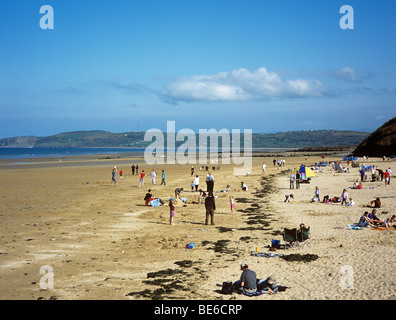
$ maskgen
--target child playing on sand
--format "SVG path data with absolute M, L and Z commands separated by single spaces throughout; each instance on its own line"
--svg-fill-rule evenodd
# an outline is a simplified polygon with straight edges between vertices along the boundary
M 315 190 L 315 197 L 317 197 L 319 203 L 320 199 L 320 191 L 318 187 L 316 187 Z
M 343 191 L 341 197 L 342 198 L 341 205 L 345 203 L 345 205 L 348 205 L 347 201 L 348 199 L 348 194 L 346 190 L 347 189 L 343 189 Z
M 123 179 L 123 172 L 124 171 L 120 170 L 119 175 L 120 175 L 120 179 Z
M 172 200 L 169 202 L 170 212 L 170 225 L 174 225 L 175 210 L 175 206 L 173 201 Z
M 231 214 L 234 214 L 235 202 L 232 196 L 229 197 L 230 200 L 229 200 L 231 208 Z
M 286 198 L 284 202 L 289 202 L 290 204 L 290 200 L 291 198 L 294 199 L 294 195 L 292 194 L 285 194 L 285 198 Z

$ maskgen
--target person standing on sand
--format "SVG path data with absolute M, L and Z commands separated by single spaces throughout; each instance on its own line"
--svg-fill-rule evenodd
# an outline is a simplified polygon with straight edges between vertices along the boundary
M 205 225 L 208 225 L 209 217 L 210 215 L 211 221 L 211 225 L 215 225 L 214 221 L 214 217 L 216 208 L 215 201 L 213 194 L 213 192 L 209 192 L 208 195 L 205 200 L 206 217 L 205 221 Z
M 294 189 L 294 185 L 296 180 L 296 175 L 292 172 L 290 176 L 290 189 Z
M 318 187 L 316 187 L 315 190 L 315 197 L 317 197 L 319 203 L 320 201 L 320 191 Z
M 145 174 L 143 169 L 142 172 L 140 174 L 140 178 L 139 187 L 143 187 L 144 185 L 144 180 Z
M 136 175 L 138 175 L 138 165 L 136 163 Z
M 296 189 L 299 189 L 300 187 L 300 174 L 298 171 L 296 174 Z
M 135 164 L 132 164 L 131 168 L 132 172 L 132 175 L 136 174 L 135 173 L 135 167 L 136 169 Z
M 198 191 L 199 183 L 199 177 L 197 174 L 196 176 L 193 183 L 194 183 L 195 191 Z
M 156 173 L 154 169 L 152 169 L 151 176 L 151 184 L 155 184 Z
M 112 171 L 112 179 L 111 183 L 112 187 L 114 182 L 117 187 L 118 185 L 116 178 L 117 169 L 115 165 Z
M 174 225 L 175 210 L 175 206 L 173 201 L 171 199 L 169 203 L 170 211 L 170 225 Z
M 234 214 L 235 205 L 235 201 L 231 195 L 229 198 L 230 199 L 229 203 L 230 201 L 231 210 L 231 214 Z

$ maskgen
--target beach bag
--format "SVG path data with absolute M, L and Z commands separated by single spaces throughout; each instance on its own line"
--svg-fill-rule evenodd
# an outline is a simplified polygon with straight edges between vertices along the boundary
M 312 198 L 312 202 L 318 202 L 318 197 L 315 196 Z
M 233 290 L 233 283 L 230 281 L 226 281 L 228 282 L 223 282 L 222 287 L 221 293 L 224 294 L 232 294 Z

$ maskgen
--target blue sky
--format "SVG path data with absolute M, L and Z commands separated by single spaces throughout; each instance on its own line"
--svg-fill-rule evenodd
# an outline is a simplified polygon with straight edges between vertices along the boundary
M 373 131 L 396 114 L 396 63 L 396 43 L 394 33 L 396 29 L 396 5 L 394 1 L 378 0 L 341 1 L 251 0 L 118 0 L 114 1 L 68 0 L 16 0 L 2 3 L 0 10 L 0 138 L 27 135 L 44 136 L 73 130 L 144 131 L 154 128 L 166 130 L 167 120 L 176 120 L 176 129 L 251 129 L 255 132 L 274 132 L 310 129 L 342 129 Z M 49 4 L 54 8 L 54 30 L 40 29 L 40 7 Z M 354 29 L 342 29 L 340 7 L 350 4 L 354 11 Z

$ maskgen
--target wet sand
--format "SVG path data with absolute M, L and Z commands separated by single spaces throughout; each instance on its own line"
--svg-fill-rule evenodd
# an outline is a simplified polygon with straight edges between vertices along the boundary
M 316 185 L 321 189 L 321 195 L 340 196 L 343 189 L 352 186 L 354 181 L 359 178 L 358 168 L 350 168 L 351 173 L 336 173 L 326 168 L 307 184 L 301 184 L 301 188 L 293 191 L 295 195 L 294 203 L 284 203 L 284 194 L 289 192 L 289 177 L 290 169 L 303 163 L 309 165 L 322 160 L 318 157 L 286 157 L 285 168 L 273 167 L 272 157 L 254 157 L 250 176 L 234 176 L 232 165 L 222 165 L 213 172 L 215 178 L 216 214 L 214 226 L 204 224 L 205 212 L 204 205 L 197 203 L 198 193 L 191 191 L 190 165 L 145 165 L 142 159 L 91 159 L 68 161 L 47 160 L 37 164 L 0 164 L 1 197 L 0 208 L 0 298 L 4 300 L 24 299 L 100 300 L 170 300 L 316 300 L 331 299 L 342 300 L 395 299 L 396 278 L 393 274 L 396 237 L 396 231 L 350 230 L 343 227 L 358 221 L 363 212 L 367 210 L 368 201 L 380 197 L 384 207 L 378 210 L 382 219 L 396 213 L 396 192 L 394 179 L 387 188 L 383 182 L 366 182 L 363 190 L 346 190 L 358 205 L 349 207 L 338 204 L 311 203 Z M 261 279 L 273 274 L 285 290 L 276 295 L 262 295 L 253 298 L 238 294 L 224 295 L 220 293 L 222 282 L 239 280 L 241 271 L 239 267 L 242 262 L 248 263 Z M 274 251 L 284 256 L 267 258 L 250 255 L 258 247 L 260 252 L 267 252 L 272 239 L 282 240 L 283 228 L 298 227 L 302 223 L 311 227 L 311 243 L 303 248 Z M 188 199 L 187 204 L 176 204 L 175 226 L 169 226 L 169 207 L 146 207 L 143 199 L 149 187 L 155 196 L 167 201 L 178 187 L 184 187 L 183 196 Z M 130 165 L 139 161 L 139 170 L 150 173 L 153 168 L 157 171 L 156 185 L 151 185 L 147 176 L 143 188 L 138 188 L 139 178 L 131 174 Z M 40 286 L 40 269 L 43 265 L 53 270 L 54 289 L 44 290 Z M 124 180 L 118 179 L 119 187 L 111 186 L 111 169 L 115 165 L 124 171 Z M 394 167 L 395 162 L 372 158 L 365 165 L 376 164 L 381 168 Z M 204 190 L 206 171 L 199 171 L 199 165 L 194 166 Z M 229 203 L 230 194 L 236 199 L 235 214 L 231 214 Z M 160 169 L 166 171 L 166 186 L 161 186 Z M 240 182 L 245 181 L 249 188 L 247 192 L 240 191 Z M 227 184 L 231 184 L 232 192 L 216 192 L 226 189 Z M 264 161 L 267 165 L 266 173 L 262 174 L 261 165 Z M 185 249 L 187 243 L 195 243 L 195 249 Z M 342 160 L 337 157 L 325 160 Z

